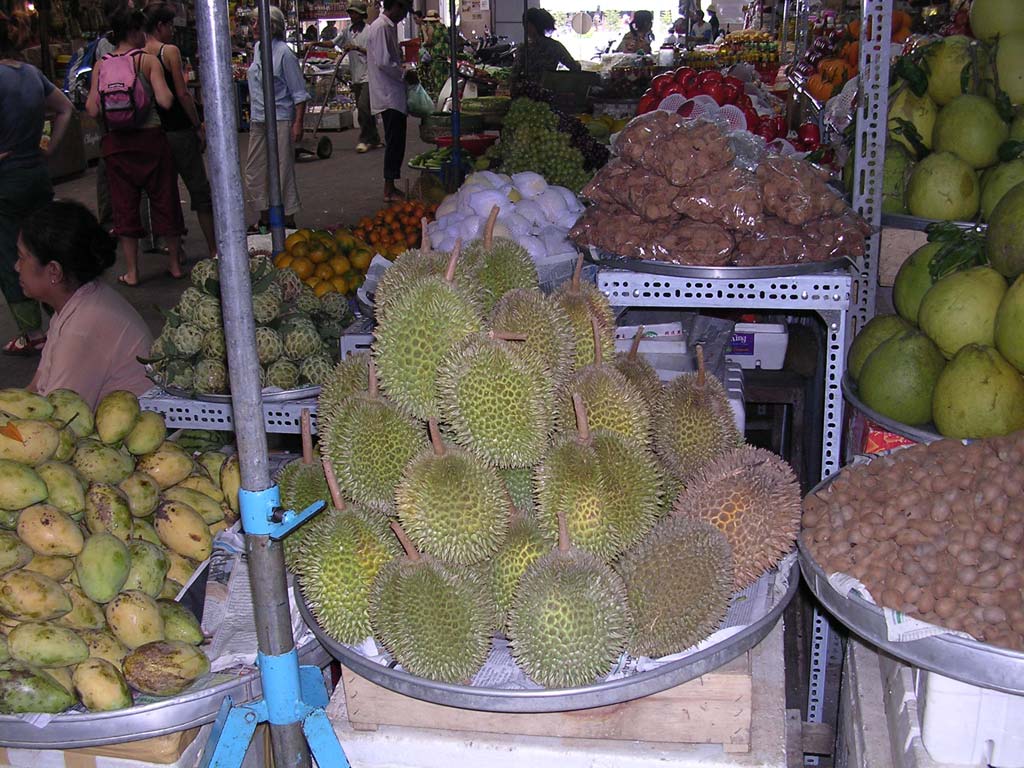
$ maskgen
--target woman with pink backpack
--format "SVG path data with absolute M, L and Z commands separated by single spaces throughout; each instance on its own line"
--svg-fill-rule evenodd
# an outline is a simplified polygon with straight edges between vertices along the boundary
M 140 280 L 138 260 L 139 238 L 145 234 L 139 210 L 141 193 L 144 189 L 149 197 L 153 235 L 163 236 L 169 255 L 168 275 L 177 279 L 184 276 L 181 261 L 181 236 L 185 229 L 172 153 L 153 102 L 168 110 L 175 98 L 167 85 L 162 66 L 156 57 L 141 50 L 145 44 L 145 18 L 141 11 L 122 9 L 115 12 L 109 20 L 114 51 L 95 64 L 86 109 L 92 117 L 103 120 L 107 131 L 101 142 L 101 149 L 106 166 L 113 214 L 114 234 L 118 236 L 128 268 L 117 280 L 125 286 L 137 286 Z

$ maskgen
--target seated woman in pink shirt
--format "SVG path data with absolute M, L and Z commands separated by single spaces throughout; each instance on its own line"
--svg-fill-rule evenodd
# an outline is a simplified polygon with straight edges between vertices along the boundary
M 115 390 L 128 390 L 140 395 L 152 387 L 138 358 L 149 355 L 152 336 L 141 316 L 115 289 L 99 278 L 115 261 L 116 241 L 103 230 L 91 212 L 79 203 L 67 201 L 53 201 L 36 210 L 24 220 L 18 239 L 16 270 L 25 295 L 52 307 L 54 314 L 50 321 L 47 343 L 43 350 L 39 366 L 28 388 L 43 395 L 60 388 L 72 389 L 93 407 L 108 393 Z

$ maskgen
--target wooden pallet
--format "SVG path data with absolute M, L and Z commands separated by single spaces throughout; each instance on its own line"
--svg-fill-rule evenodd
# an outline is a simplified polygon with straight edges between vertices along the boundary
M 716 671 L 668 690 L 628 702 L 584 710 L 540 714 L 496 713 L 462 709 L 430 703 L 394 692 L 372 683 L 342 666 L 342 683 L 348 719 L 354 731 L 372 731 L 383 725 L 490 734 L 630 741 L 638 740 L 682 744 L 720 744 L 726 752 L 747 753 L 751 747 L 752 683 L 749 654 L 745 654 Z

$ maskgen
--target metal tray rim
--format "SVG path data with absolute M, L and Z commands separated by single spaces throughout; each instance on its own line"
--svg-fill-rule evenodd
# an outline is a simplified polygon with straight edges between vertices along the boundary
M 753 267 L 733 266 L 717 267 L 682 265 L 652 260 L 633 259 L 606 253 L 591 247 L 589 253 L 590 260 L 601 268 L 626 270 L 640 273 L 699 279 L 746 279 L 777 278 L 824 273 L 856 269 L 856 262 L 849 257 L 841 257 L 821 262 L 804 262 L 796 264 Z
M 916 442 L 926 444 L 945 439 L 942 435 L 935 431 L 921 427 L 916 427 L 896 421 L 879 413 L 865 404 L 859 397 L 859 389 L 847 370 L 841 380 L 841 389 L 845 398 L 856 408 L 874 422 L 891 432 Z
M 787 591 L 771 609 L 744 630 L 715 645 L 659 668 L 605 683 L 572 689 L 508 690 L 457 685 L 428 680 L 374 663 L 327 636 L 311 613 L 297 584 L 294 588 L 300 613 L 324 648 L 353 671 L 370 681 L 396 692 L 434 703 L 473 710 L 508 713 L 538 713 L 584 709 L 620 703 L 659 692 L 686 682 L 714 670 L 758 644 L 768 635 L 795 594 L 799 582 L 798 565 L 795 561 L 790 571 Z
M 314 385 L 291 390 L 277 391 L 263 390 L 261 398 L 264 403 L 276 403 L 312 399 L 319 396 L 321 389 L 320 385 Z M 188 400 L 224 404 L 232 404 L 232 398 L 230 394 L 214 394 L 192 393 L 156 381 L 151 378 L 156 386 L 171 396 Z

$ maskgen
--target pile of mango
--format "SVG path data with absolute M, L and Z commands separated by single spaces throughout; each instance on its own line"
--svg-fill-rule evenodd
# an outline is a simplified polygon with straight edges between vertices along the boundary
M 19 389 L 0 389 L 0 713 L 59 712 L 80 703 L 93 712 L 133 707 L 134 692 L 155 696 L 177 695 L 210 671 L 209 659 L 198 646 L 205 640 L 198 620 L 175 599 L 201 562 L 211 556 L 213 536 L 237 519 L 238 461 L 216 451 L 194 457 L 168 440 L 163 416 L 142 410 L 132 392 L 116 391 L 103 398 L 94 412 L 74 391 L 58 390 L 45 397 Z

